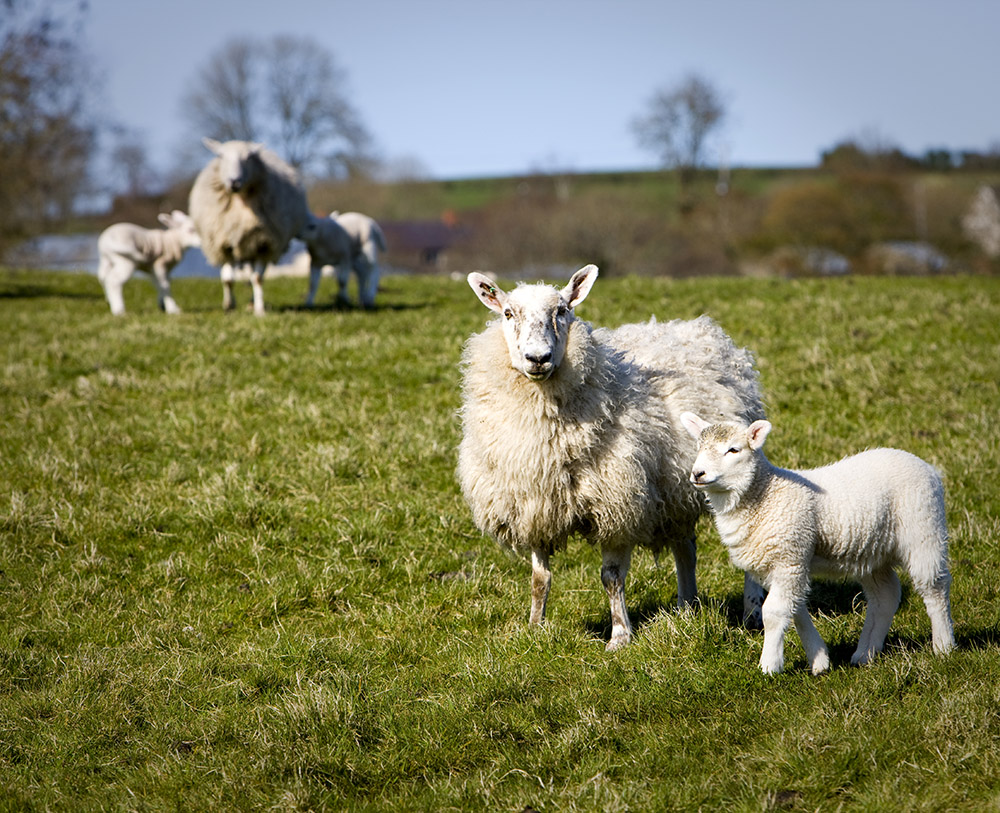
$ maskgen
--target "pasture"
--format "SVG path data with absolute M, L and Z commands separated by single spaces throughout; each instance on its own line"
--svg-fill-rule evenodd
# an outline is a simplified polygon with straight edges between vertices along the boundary
M 610 619 L 596 552 L 580 542 L 555 558 L 547 625 L 528 629 L 530 567 L 476 532 L 455 481 L 461 347 L 489 316 L 465 283 L 439 277 L 385 278 L 377 312 L 302 308 L 305 280 L 267 280 L 268 316 L 222 312 L 218 281 L 182 278 L 172 286 L 183 315 L 165 317 L 145 279 L 125 286 L 126 317 L 112 318 L 95 277 L 6 270 L 0 280 L 0 810 L 417 810 L 564 811 L 1000 809 L 1000 283 L 994 278 L 784 280 L 601 278 L 577 315 L 598 325 L 709 314 L 756 355 L 774 429 L 767 450 L 775 465 L 805 467 L 879 444 L 907 448 L 942 469 L 946 481 L 957 651 L 942 659 L 931 655 L 927 614 L 907 583 L 883 658 L 865 669 L 847 663 L 862 628 L 863 607 L 857 585 L 819 583 L 810 598 L 813 618 L 831 649 L 832 671 L 811 677 L 796 635 L 788 635 L 786 673 L 769 679 L 756 668 L 763 637 L 738 625 L 742 583 L 706 517 L 699 526 L 699 610 L 678 614 L 673 564 L 637 551 L 626 592 L 637 636 L 626 650 L 605 654 Z

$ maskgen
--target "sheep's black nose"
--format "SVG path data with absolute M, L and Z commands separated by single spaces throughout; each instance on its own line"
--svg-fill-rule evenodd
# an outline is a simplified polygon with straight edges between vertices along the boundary
M 552 357 L 551 351 L 540 355 L 533 355 L 525 354 L 525 358 L 530 362 L 539 365 L 547 363 Z
M 692 479 L 694 482 L 698 482 L 702 480 L 705 475 L 705 471 L 693 471 L 692 474 Z

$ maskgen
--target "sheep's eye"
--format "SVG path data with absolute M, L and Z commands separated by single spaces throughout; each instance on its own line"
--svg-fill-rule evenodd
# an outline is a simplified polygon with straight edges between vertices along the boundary
M 726 454 L 738 454 L 740 450 L 738 447 L 731 447 L 727 450 Z
M 504 312 L 504 317 L 509 320 L 513 318 L 513 312 L 509 309 L 505 309 Z

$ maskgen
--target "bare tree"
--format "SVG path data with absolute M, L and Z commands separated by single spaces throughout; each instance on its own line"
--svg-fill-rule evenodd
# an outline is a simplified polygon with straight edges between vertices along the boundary
M 4 244 L 39 231 L 50 221 L 66 216 L 82 193 L 88 191 L 88 170 L 96 148 L 98 124 L 91 110 L 92 79 L 87 72 L 88 61 L 78 46 L 77 25 L 86 4 L 81 2 L 33 2 L 29 0 L 2 0 L 0 19 L 0 201 L 0 250 Z
M 647 112 L 633 120 L 632 129 L 641 147 L 656 152 L 666 167 L 678 170 L 682 187 L 686 187 L 690 182 L 696 169 L 704 163 L 708 137 L 722 125 L 725 115 L 725 108 L 719 93 L 707 80 L 692 73 L 676 85 L 657 90 L 649 101 Z
M 280 35 L 265 41 L 243 38 L 230 40 L 198 70 L 184 100 L 185 113 L 196 132 L 222 140 L 235 139 L 262 141 L 294 165 L 310 174 L 345 173 L 363 163 L 371 139 L 346 94 L 346 74 L 324 47 L 309 38 Z

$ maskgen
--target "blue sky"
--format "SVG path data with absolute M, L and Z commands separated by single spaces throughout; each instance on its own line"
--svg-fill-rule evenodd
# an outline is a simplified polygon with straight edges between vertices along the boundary
M 718 143 L 732 165 L 773 166 L 813 165 L 823 150 L 848 137 L 878 138 L 917 155 L 932 147 L 984 150 L 999 142 L 1000 3 L 989 0 L 837 0 L 690 0 L 328 0 L 320 3 L 301 0 L 92 0 L 84 31 L 86 45 L 106 79 L 107 113 L 144 136 L 153 164 L 166 170 L 180 146 L 198 143 L 202 134 L 188 131 L 179 104 L 199 65 L 234 35 L 306 34 L 328 48 L 348 75 L 348 95 L 388 160 L 415 159 L 435 178 L 454 178 L 511 174 L 540 169 L 577 171 L 646 169 L 656 165 L 655 156 L 638 147 L 629 125 L 655 91 L 694 71 L 715 84 L 727 102 L 728 118 Z

